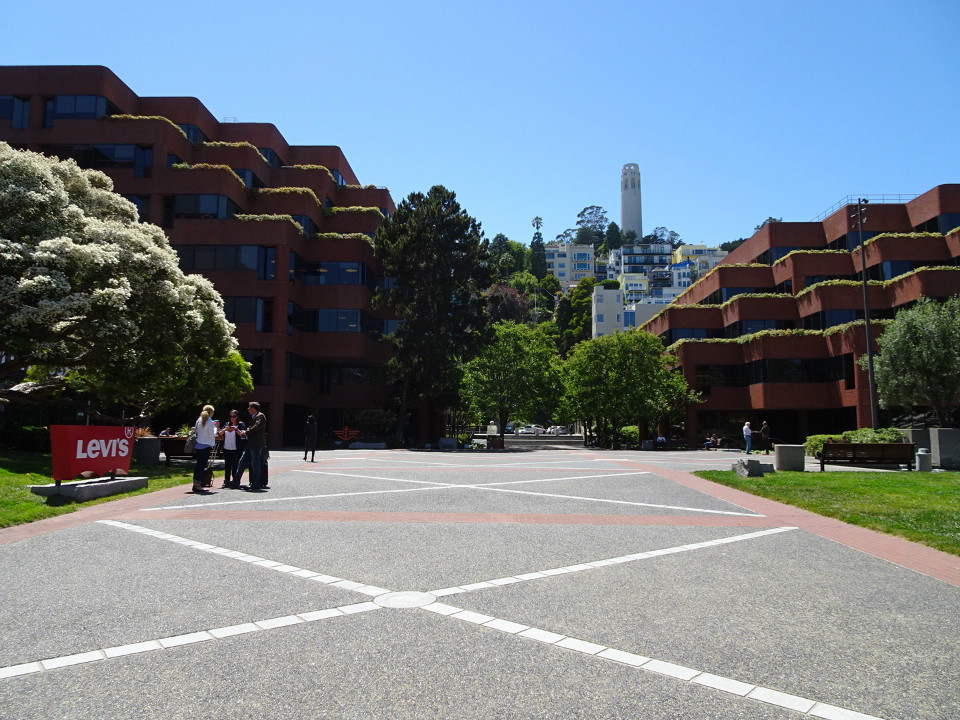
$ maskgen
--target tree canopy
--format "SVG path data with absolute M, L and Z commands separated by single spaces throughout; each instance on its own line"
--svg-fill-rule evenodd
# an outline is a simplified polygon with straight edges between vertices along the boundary
M 387 368 L 399 387 L 399 432 L 403 431 L 409 404 L 417 401 L 427 410 L 438 411 L 451 402 L 459 387 L 459 364 L 471 358 L 478 348 L 486 326 L 484 291 L 491 285 L 492 271 L 488 244 L 477 221 L 461 208 L 454 193 L 441 186 L 434 186 L 426 194 L 415 192 L 402 201 L 391 218 L 381 225 L 375 237 L 376 254 L 382 261 L 386 275 L 394 278 L 393 286 L 379 295 L 378 304 L 392 307 L 400 321 L 398 329 L 390 338 L 396 351 Z
M 685 244 L 678 233 L 665 227 L 660 226 L 655 228 L 653 232 L 643 237 L 643 243 L 668 243 L 674 249 Z
M 880 404 L 885 407 L 892 406 L 912 407 L 926 404 L 933 410 L 942 426 L 950 424 L 951 413 L 960 405 L 960 296 L 955 296 L 941 303 L 924 299 L 913 306 L 898 312 L 895 319 L 878 339 L 880 352 L 873 363 Z
M 472 407 L 487 418 L 494 417 L 498 420 L 501 439 L 508 421 L 552 416 L 558 404 L 561 390 L 560 367 L 553 341 L 542 329 L 511 322 L 500 322 L 493 325 L 493 337 L 480 354 L 466 365 L 464 376 L 464 393 Z
M 570 412 L 587 426 L 596 428 L 603 445 L 619 446 L 621 427 L 627 424 L 642 426 L 660 421 L 684 410 L 689 402 L 696 402 L 696 395 L 690 391 L 683 376 L 671 369 L 675 359 L 664 353 L 660 339 L 649 333 L 634 329 L 580 342 L 572 351 L 564 366 L 565 400 Z
M 222 299 L 206 278 L 181 273 L 176 256 L 161 228 L 139 223 L 136 206 L 113 192 L 112 181 L 100 171 L 81 170 L 73 160 L 59 161 L 35 153 L 15 150 L 0 141 L 0 399 L 39 402 L 51 397 L 81 397 L 94 416 L 102 416 L 106 406 L 119 403 L 150 414 L 166 407 L 234 399 L 254 387 L 224 314 Z
M 541 231 L 543 220 L 538 216 L 532 219 L 532 224 L 535 230 L 530 247 L 530 271 L 539 281 L 549 274 L 546 260 L 545 247 Z

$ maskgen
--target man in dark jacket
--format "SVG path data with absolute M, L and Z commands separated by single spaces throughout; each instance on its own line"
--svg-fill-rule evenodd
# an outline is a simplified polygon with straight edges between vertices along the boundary
M 239 486 L 245 469 L 250 464 L 250 477 L 249 490 L 258 490 L 263 489 L 266 483 L 262 481 L 262 467 L 263 457 L 266 447 L 266 436 L 267 420 L 265 415 L 261 412 L 259 402 L 250 402 L 247 407 L 250 414 L 250 423 L 240 436 L 246 439 L 246 446 L 238 464 L 233 483 L 235 487 Z

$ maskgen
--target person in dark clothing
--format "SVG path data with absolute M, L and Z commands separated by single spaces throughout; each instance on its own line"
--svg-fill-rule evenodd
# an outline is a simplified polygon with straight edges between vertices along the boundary
M 246 444 L 245 439 L 239 434 L 247 429 L 245 423 L 239 420 L 239 414 L 237 410 L 231 410 L 227 421 L 218 434 L 218 439 L 222 442 L 224 461 L 224 479 L 222 487 L 235 489 L 239 488 L 239 484 L 234 484 L 232 480 L 238 466 L 239 461 Z
M 266 417 L 260 410 L 259 402 L 250 402 L 248 408 L 250 415 L 250 423 L 245 431 L 238 431 L 238 436 L 244 438 L 247 444 L 242 454 L 234 475 L 233 486 L 240 487 L 243 473 L 246 468 L 250 466 L 250 477 L 249 490 L 262 490 L 266 484 L 262 482 L 262 467 L 263 457 L 266 447 L 266 433 L 267 421 Z
M 762 445 L 765 455 L 769 455 L 771 446 L 770 428 L 766 420 L 764 420 L 759 431 Z
M 307 454 L 310 453 L 310 461 L 314 462 L 317 442 L 318 428 L 316 421 L 313 415 L 308 415 L 304 430 L 305 438 L 304 462 L 307 460 Z

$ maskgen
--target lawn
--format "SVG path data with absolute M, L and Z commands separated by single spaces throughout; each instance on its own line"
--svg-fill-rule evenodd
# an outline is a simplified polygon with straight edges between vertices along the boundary
M 776 472 L 760 477 L 741 478 L 732 471 L 702 471 L 694 473 L 699 477 L 857 525 L 906 538 L 960 556 L 960 472 L 849 472 L 841 471 L 817 472 Z
M 150 487 L 121 494 L 80 503 L 66 501 L 61 498 L 47 499 L 29 492 L 27 485 L 52 483 L 50 454 L 9 451 L 0 451 L 0 528 L 21 524 L 74 511 L 95 504 L 192 482 L 192 470 L 181 466 L 170 467 L 162 466 L 147 468 L 131 467 L 131 475 L 148 476 Z

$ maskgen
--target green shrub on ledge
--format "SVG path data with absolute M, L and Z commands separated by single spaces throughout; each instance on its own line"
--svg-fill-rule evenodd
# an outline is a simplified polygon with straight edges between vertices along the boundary
M 335 179 L 331 171 L 326 166 L 314 164 L 295 164 L 297 165 L 282 166 L 285 168 L 289 168 L 301 170 L 305 170 L 322 171 L 326 173 L 331 181 L 335 183 Z
M 255 145 L 247 141 L 238 141 L 234 142 L 222 141 L 209 141 L 202 143 L 202 147 L 244 147 L 254 149 L 261 158 L 265 164 L 269 165 L 269 162 L 263 155 Z
M 143 115 L 118 114 L 103 116 L 101 120 L 131 121 L 144 120 L 157 120 L 165 122 L 177 130 L 177 131 L 184 139 L 188 139 L 187 135 L 178 125 L 168 118 L 156 115 L 149 116 Z
M 323 205 L 312 189 L 306 187 L 288 186 L 271 188 L 262 188 L 258 191 L 260 195 L 276 195 L 291 194 L 302 195 L 310 198 L 319 206 Z
M 185 163 L 177 163 L 171 166 L 173 169 L 182 170 L 223 170 L 228 171 L 246 190 L 246 185 L 243 181 L 229 165 L 223 164 L 219 164 L 201 163 L 193 164 Z
M 379 208 L 364 206 L 350 206 L 348 207 L 339 207 L 325 208 L 325 214 L 328 209 L 332 215 L 336 215 L 342 213 L 375 214 L 382 220 L 386 219 Z
M 303 234 L 302 226 L 289 214 L 238 214 L 234 216 L 237 221 L 244 222 L 271 221 L 288 221 L 295 226 L 300 234 Z

